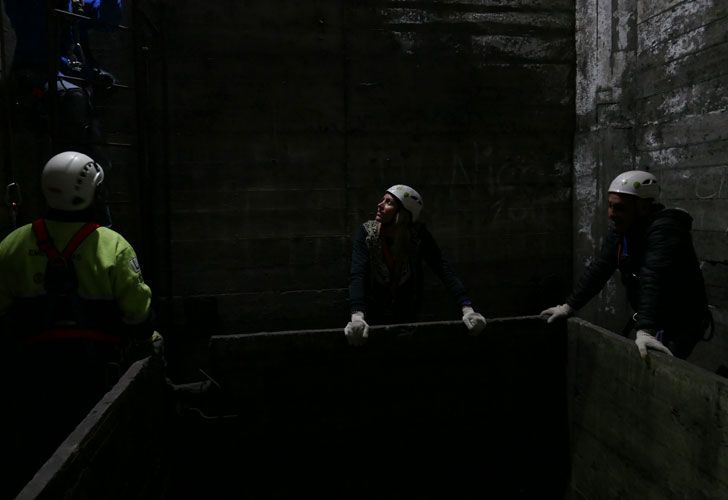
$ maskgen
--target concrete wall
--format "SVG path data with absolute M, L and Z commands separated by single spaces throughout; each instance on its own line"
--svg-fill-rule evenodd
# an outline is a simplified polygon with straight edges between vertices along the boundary
M 220 386 L 205 398 L 188 404 L 175 431 L 185 439 L 171 439 L 168 498 L 222 498 L 234 491 L 249 498 L 482 498 L 525 499 L 563 497 L 568 480 L 565 324 L 546 329 L 544 321 L 534 318 L 493 319 L 483 337 L 470 337 L 460 321 L 372 328 L 370 342 L 362 348 L 349 348 L 340 329 L 265 333 L 214 337 L 210 346 L 210 361 L 206 371 Z
M 163 440 L 166 436 L 165 431 L 163 396 L 164 381 L 160 365 L 148 357 L 133 364 L 110 391 L 99 402 L 88 415 L 66 439 L 17 496 L 17 500 L 44 499 L 89 499 L 94 498 L 117 499 L 147 499 L 160 498 L 162 489 L 159 477 L 162 465 Z
M 169 170 L 162 182 L 169 182 L 169 227 L 158 227 L 160 279 L 157 290 L 167 306 L 162 315 L 180 330 L 199 319 L 215 333 L 343 326 L 348 319 L 348 273 L 351 237 L 358 224 L 371 217 L 384 189 L 395 183 L 410 183 L 423 193 L 426 209 L 424 218 L 470 289 L 476 304 L 487 316 L 532 313 L 562 296 L 570 281 L 571 161 L 573 125 L 573 3 L 569 1 L 507 1 L 411 2 L 322 0 L 313 2 L 153 2 L 155 19 L 165 36 L 169 113 Z M 460 311 L 433 277 L 423 319 L 456 319 Z
M 577 129 L 574 158 L 574 273 L 577 277 L 601 243 L 606 229 L 606 187 L 621 170 L 650 169 L 662 182 L 662 200 L 666 205 L 686 208 L 694 217 L 694 240 L 719 328 L 719 336 L 710 343 L 699 345 L 691 360 L 711 370 L 728 361 L 726 275 L 728 250 L 726 177 L 728 173 L 728 100 L 726 96 L 728 57 L 728 7 L 724 2 L 697 0 L 577 0 L 577 35 Z M 596 301 L 582 312 L 583 317 L 619 332 L 628 314 L 628 306 L 619 284 L 612 280 Z
M 633 342 L 582 320 L 572 319 L 569 323 L 569 393 L 571 432 L 571 489 L 569 498 L 574 500 L 641 499 L 651 500 L 704 499 L 722 499 L 728 497 L 728 415 L 725 410 L 728 405 L 728 384 L 726 380 L 684 361 L 653 354 L 650 368 L 643 363 Z
M 547 326 L 541 319 L 530 317 L 491 320 L 487 335 L 471 338 L 460 321 L 372 327 L 369 344 L 360 348 L 349 347 L 339 329 L 265 333 L 212 337 L 206 373 L 214 382 L 208 391 L 198 395 L 176 389 L 165 391 L 159 365 L 148 359 L 135 363 L 52 456 L 20 494 L 18 499 L 155 498 L 201 499 L 240 496 L 247 498 L 453 498 L 494 496 L 505 499 L 562 498 L 569 477 L 566 384 L 566 324 Z
M 212 337 L 206 374 L 214 381 L 207 392 L 198 395 L 163 392 L 159 366 L 143 361 L 135 364 L 69 437 L 23 491 L 19 498 L 223 498 L 234 492 L 247 498 L 380 498 L 384 493 L 395 498 L 470 498 L 604 500 L 643 498 L 650 500 L 721 499 L 728 497 L 728 381 L 692 364 L 653 353 L 649 367 L 642 362 L 632 341 L 577 318 L 554 326 L 530 317 L 494 319 L 480 338 L 469 337 L 460 322 L 440 322 L 372 328 L 370 342 L 362 348 L 349 348 L 339 329 L 265 333 Z

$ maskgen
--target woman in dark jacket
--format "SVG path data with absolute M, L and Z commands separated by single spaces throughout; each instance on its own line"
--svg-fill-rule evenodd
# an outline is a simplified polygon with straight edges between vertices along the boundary
M 425 226 L 418 221 L 423 205 L 421 196 L 413 188 L 403 185 L 395 185 L 388 189 L 378 205 L 375 219 L 366 222 L 359 227 L 353 242 L 350 283 L 351 320 L 344 330 L 350 345 L 362 345 L 368 336 L 368 324 L 365 317 L 374 323 L 402 323 L 415 321 L 422 301 L 423 279 L 423 260 L 429 266 L 447 287 L 462 309 L 464 322 L 471 334 L 478 334 L 485 326 L 486 322 L 482 315 L 474 311 L 464 286 L 442 255 L 436 242 Z

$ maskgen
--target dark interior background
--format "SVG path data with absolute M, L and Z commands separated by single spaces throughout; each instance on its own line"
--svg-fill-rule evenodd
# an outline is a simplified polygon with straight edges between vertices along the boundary
M 563 301 L 573 282 L 601 243 L 606 220 L 603 191 L 619 171 L 645 167 L 660 176 L 665 204 L 686 208 L 695 216 L 694 236 L 719 330 L 716 342 L 700 344 L 696 361 L 713 370 L 726 359 L 726 198 L 728 167 L 726 128 L 727 7 L 721 3 L 668 0 L 608 0 L 352 1 L 240 1 L 139 0 L 127 3 L 127 29 L 93 36 L 99 60 L 129 87 L 95 103 L 109 144 L 105 156 L 114 226 L 134 244 L 155 294 L 161 327 L 170 338 L 307 328 L 343 327 L 348 319 L 347 289 L 351 238 L 358 224 L 371 217 L 384 188 L 403 182 L 418 188 L 425 200 L 424 218 L 486 317 L 532 314 Z M 20 180 L 24 196 L 19 222 L 27 222 L 41 213 L 37 177 L 53 146 L 26 128 L 15 120 L 10 141 L 3 141 L 4 178 Z M 628 310 L 618 282 L 612 281 L 581 316 L 618 331 Z M 430 274 L 422 320 L 458 319 L 460 312 L 441 285 Z M 0 217 L 4 233 L 12 228 L 6 211 Z

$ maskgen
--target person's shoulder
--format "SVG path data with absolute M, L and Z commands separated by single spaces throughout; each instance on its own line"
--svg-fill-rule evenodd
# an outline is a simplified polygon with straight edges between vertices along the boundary
M 688 211 L 678 207 L 671 207 L 669 208 L 661 207 L 655 214 L 650 225 L 652 229 L 662 230 L 663 229 L 674 229 L 690 231 L 692 227 L 693 218 Z
M 102 236 L 106 238 L 112 238 L 117 239 L 119 238 L 123 239 L 123 236 L 115 230 L 105 226 L 100 226 L 97 228 L 97 232 Z
M 127 247 L 131 248 L 131 245 L 122 234 L 108 227 L 104 226 L 99 226 L 97 229 L 100 241 L 104 242 L 110 245 L 115 245 L 118 247 Z
M 692 220 L 692 217 L 689 212 L 685 209 L 678 207 L 663 207 L 657 211 L 655 218 L 658 219 L 663 219 L 668 218 L 680 220 Z
M 32 224 L 26 224 L 17 228 L 16 228 L 1 239 L 0 245 L 10 245 L 23 240 L 31 236 L 32 232 Z
M 16 237 L 19 236 L 23 235 L 23 236 L 28 234 L 32 232 L 32 223 L 28 223 L 16 228 L 9 233 L 8 237 L 12 235 Z

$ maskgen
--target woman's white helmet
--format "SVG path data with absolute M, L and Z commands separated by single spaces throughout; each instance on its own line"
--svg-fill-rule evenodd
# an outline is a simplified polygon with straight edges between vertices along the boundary
M 632 195 L 644 199 L 657 199 L 660 191 L 659 185 L 656 177 L 652 174 L 648 172 L 639 170 L 634 170 L 621 173 L 613 180 L 609 187 L 608 193 L 615 193 Z
M 54 209 L 68 211 L 82 211 L 91 205 L 97 188 L 102 182 L 104 178 L 103 169 L 91 158 L 84 154 L 72 151 L 66 151 L 53 156 L 46 164 L 42 172 L 41 185 L 48 206 Z
M 399 200 L 403 207 L 412 214 L 412 221 L 414 222 L 418 220 L 420 213 L 423 207 L 422 199 L 418 192 L 409 186 L 399 184 L 393 186 L 386 190 L 386 191 Z

